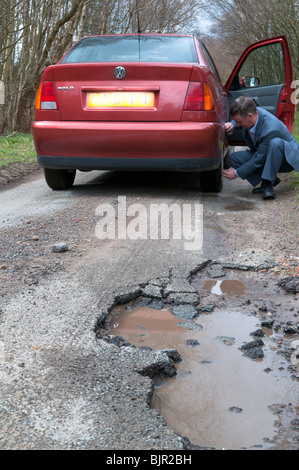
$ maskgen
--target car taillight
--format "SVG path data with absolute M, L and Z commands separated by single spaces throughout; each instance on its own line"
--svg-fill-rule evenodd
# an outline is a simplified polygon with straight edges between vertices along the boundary
M 185 100 L 184 111 L 206 111 L 213 110 L 214 106 L 212 97 L 211 92 L 209 88 L 205 83 L 197 82 L 190 82 Z
M 58 105 L 55 90 L 54 83 L 52 82 L 42 82 L 39 87 L 36 98 L 36 103 L 35 107 L 37 110 L 42 109 L 58 109 Z

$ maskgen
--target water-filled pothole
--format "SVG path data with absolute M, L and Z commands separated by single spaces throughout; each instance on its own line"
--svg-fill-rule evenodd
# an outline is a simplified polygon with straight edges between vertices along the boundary
M 190 440 L 191 446 L 236 449 L 258 447 L 263 448 L 294 449 L 298 442 L 298 393 L 298 368 L 291 360 L 292 344 L 298 337 L 298 325 L 295 318 L 298 314 L 297 291 L 287 292 L 267 270 L 256 272 L 210 264 L 192 275 L 189 279 L 173 277 L 152 280 L 132 292 L 125 291 L 115 299 L 118 304 L 106 319 L 103 337 L 119 346 L 130 344 L 136 347 L 148 347 L 154 350 L 177 350 L 182 360 L 175 364 L 177 376 L 156 380 L 151 406 L 158 409 L 169 427 Z
M 204 284 L 205 289 L 213 294 L 219 295 L 226 294 L 232 296 L 239 296 L 245 293 L 245 285 L 242 281 L 234 280 L 207 280 Z
M 250 448 L 256 446 L 271 447 L 277 430 L 277 419 L 269 407 L 278 403 L 296 403 L 296 382 L 292 380 L 287 370 L 288 364 L 285 358 L 276 354 L 277 346 L 272 330 L 262 328 L 258 319 L 252 315 L 241 311 L 221 310 L 186 321 L 180 320 L 172 314 L 170 308 L 151 308 L 137 301 L 130 304 L 119 306 L 112 313 L 110 321 L 113 326 L 109 333 L 123 338 L 136 347 L 146 346 L 155 350 L 176 348 L 183 360 L 177 364 L 177 376 L 163 381 L 155 389 L 152 399 L 152 407 L 158 409 L 168 426 L 179 434 L 187 437 L 195 445 L 202 447 L 227 448 L 233 449 Z M 240 348 L 246 343 L 256 340 L 252 333 L 257 331 L 263 335 L 262 342 L 263 357 L 257 361 L 244 357 L 244 352 Z

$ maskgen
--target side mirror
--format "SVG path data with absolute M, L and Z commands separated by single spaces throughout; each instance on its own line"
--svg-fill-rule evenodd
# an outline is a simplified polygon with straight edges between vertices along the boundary
M 260 80 L 258 77 L 250 76 L 244 76 L 240 81 L 240 86 L 243 88 L 252 88 L 260 86 Z

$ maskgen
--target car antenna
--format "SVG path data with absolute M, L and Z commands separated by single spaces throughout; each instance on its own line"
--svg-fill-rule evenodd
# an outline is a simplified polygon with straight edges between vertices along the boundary
M 135 0 L 136 4 L 136 13 L 137 17 L 138 33 L 138 42 L 139 58 L 139 62 L 140 60 L 140 33 L 141 35 L 140 24 L 139 13 L 137 0 Z
M 135 0 L 136 4 L 136 10 L 137 20 L 138 30 L 138 34 L 141 34 L 140 24 L 139 13 L 138 5 L 137 0 Z

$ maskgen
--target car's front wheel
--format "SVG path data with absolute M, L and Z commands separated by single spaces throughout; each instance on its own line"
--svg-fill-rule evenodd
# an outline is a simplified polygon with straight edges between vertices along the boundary
M 221 164 L 217 169 L 209 171 L 204 171 L 199 173 L 199 180 L 200 190 L 204 192 L 216 192 L 214 193 L 221 192 L 221 191 L 223 187 L 222 168 Z
M 70 189 L 74 182 L 76 174 L 76 170 L 67 170 L 63 169 L 63 170 L 47 168 L 44 168 L 44 174 L 47 184 L 51 189 L 56 190 Z

